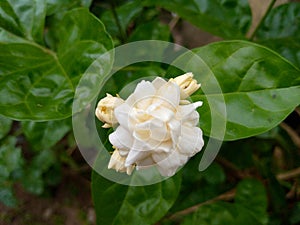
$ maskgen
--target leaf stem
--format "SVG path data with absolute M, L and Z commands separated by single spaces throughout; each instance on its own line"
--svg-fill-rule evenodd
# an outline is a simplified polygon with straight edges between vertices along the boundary
M 122 27 L 121 23 L 117 14 L 116 9 L 115 1 L 113 0 L 111 2 L 110 0 L 111 6 L 111 8 L 113 16 L 115 20 L 117 26 L 119 30 L 121 42 L 124 43 L 125 43 L 126 39 L 126 35 L 125 32 Z
M 254 38 L 258 30 L 261 26 L 265 20 L 267 16 L 273 7 L 276 2 L 276 0 L 271 0 L 271 1 L 265 13 L 261 19 L 253 32 L 250 36 L 249 40 L 251 40 L 251 42 Z

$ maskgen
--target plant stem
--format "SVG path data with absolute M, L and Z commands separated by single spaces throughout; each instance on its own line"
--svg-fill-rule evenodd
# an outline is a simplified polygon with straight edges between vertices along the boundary
M 126 39 L 126 37 L 125 30 L 124 32 L 120 22 L 119 18 L 116 11 L 116 6 L 114 0 L 110 2 L 111 4 L 111 8 L 113 16 L 115 20 L 117 26 L 119 30 L 121 42 L 124 43 L 125 43 Z
M 267 16 L 273 7 L 276 2 L 276 0 L 271 0 L 271 2 L 268 7 L 265 13 L 259 22 L 259 23 L 256 27 L 252 34 L 250 36 L 249 40 L 251 40 L 251 42 L 254 38 L 258 30 L 261 26 L 265 20 Z

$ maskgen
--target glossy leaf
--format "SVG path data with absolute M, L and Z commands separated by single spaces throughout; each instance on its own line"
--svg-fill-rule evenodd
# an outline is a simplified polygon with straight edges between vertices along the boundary
M 0 55 L 1 66 L 0 73 L 0 100 L 1 114 L 19 120 L 45 120 L 62 119 L 71 116 L 71 107 L 74 91 L 77 83 L 82 74 L 92 62 L 102 54 L 112 47 L 111 39 L 106 32 L 102 23 L 85 9 L 76 9 L 66 13 L 62 20 L 57 22 L 54 36 L 57 37 L 57 53 L 24 38 L 15 35 L 0 27 L 0 46 L 1 50 Z
M 142 7 L 139 1 L 132 1 L 127 3 L 126 3 L 115 9 L 114 10 L 116 11 L 116 15 L 113 14 L 112 10 L 106 11 L 101 15 L 101 19 L 106 26 L 108 31 L 110 35 L 115 36 L 122 36 L 126 35 L 127 28 L 130 22 L 141 13 L 142 9 Z
M 300 68 L 300 21 L 300 3 L 291 3 L 287 4 L 281 5 L 272 10 L 268 15 L 265 20 L 263 24 L 258 31 L 256 37 L 258 42 L 263 44 L 269 47 L 278 52 L 296 65 Z
M 129 38 L 129 39 L 130 42 L 143 40 L 159 40 L 168 41 L 170 38 L 170 30 L 168 26 L 159 22 L 160 21 L 153 21 L 148 23 L 142 24 L 135 29 Z
M 12 123 L 12 120 L 2 116 L 0 116 L 0 139 L 1 139 L 6 136 L 9 131 L 10 131 Z
M 223 121 L 226 120 L 226 127 L 225 140 L 234 140 L 256 135 L 267 131 L 274 127 L 287 117 L 299 103 L 300 95 L 300 70 L 295 67 L 283 58 L 274 52 L 262 46 L 248 42 L 240 41 L 229 41 L 211 44 L 201 48 L 195 49 L 194 53 L 198 55 L 208 66 L 212 73 L 199 74 L 200 69 L 198 60 L 183 61 L 187 71 L 193 71 L 199 78 L 199 82 L 202 83 L 202 90 L 206 90 L 206 93 L 199 91 L 192 96 L 192 100 L 204 100 L 203 106 L 199 108 L 200 116 L 200 125 L 206 135 L 210 136 L 211 124 L 211 111 L 214 110 L 214 115 Z M 213 101 L 215 106 L 223 103 L 221 96 L 224 96 L 227 117 L 222 119 L 224 112 L 217 107 L 210 109 L 207 100 Z M 222 90 L 222 94 L 215 92 L 212 83 L 213 76 L 217 79 Z
M 70 131 L 71 127 L 71 123 L 70 120 L 56 120 L 54 121 L 43 122 L 23 121 L 22 124 L 22 129 L 26 137 L 26 138 L 30 143 L 33 148 L 34 149 L 39 151 L 47 149 L 49 149 L 53 146 L 60 140 L 63 138 L 66 133 Z
M 18 1 L 12 0 L 0 0 L 0 26 L 6 30 L 16 35 L 24 38 L 31 41 L 35 41 L 39 43 L 43 43 L 43 32 L 44 24 L 46 13 L 46 0 L 35 0 L 37 1 L 27 0 Z M 3 40 L 0 39 L 2 43 Z
M 203 0 L 199 1 L 189 0 L 177 0 L 173 1 L 165 0 L 148 0 L 143 2 L 147 5 L 154 5 L 162 7 L 166 9 L 179 15 L 179 16 L 200 28 L 215 35 L 225 38 L 244 38 L 247 31 L 251 22 L 251 11 L 247 0 Z
M 129 224 L 134 225 L 150 225 L 155 223 L 164 215 L 165 215 L 173 204 L 179 192 L 181 179 L 180 174 L 179 174 L 160 183 L 146 186 L 127 186 L 118 184 L 107 180 L 100 176 L 95 172 L 93 172 L 92 179 L 92 192 L 97 218 L 97 224 L 102 225 L 111 225 L 116 224 L 121 225 L 125 225 Z

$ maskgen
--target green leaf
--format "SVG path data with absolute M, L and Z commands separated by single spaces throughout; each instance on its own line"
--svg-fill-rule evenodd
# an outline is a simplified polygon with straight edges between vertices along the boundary
M 45 0 L 34 0 L 36 1 L 28 0 L 17 1 L 15 0 L 2 0 L 0 3 L 0 26 L 10 32 L 16 35 L 24 38 L 31 41 L 35 41 L 41 44 L 43 43 L 43 32 L 44 24 L 46 13 L 46 4 Z
M 118 224 L 119 225 L 125 225 L 129 224 L 134 225 L 150 225 L 155 223 L 163 216 L 164 216 L 173 204 L 179 192 L 181 179 L 180 173 L 179 174 L 160 183 L 146 186 L 127 186 L 111 182 L 98 175 L 95 171 L 92 175 L 92 192 L 97 218 L 97 224 L 106 225 Z
M 148 0 L 143 2 L 147 5 L 154 5 L 162 7 L 168 10 L 177 14 L 184 19 L 204 30 L 218 36 L 225 38 L 244 38 L 247 31 L 251 22 L 251 11 L 247 0 L 202 0 L 198 1 L 190 0 L 177 0 L 173 1 L 165 0 Z
M 44 190 L 44 182 L 43 178 L 44 174 L 48 171 L 51 166 L 55 164 L 57 160 L 56 159 L 54 152 L 50 150 L 44 150 L 34 157 L 24 172 L 24 173 L 21 179 L 22 185 L 26 190 L 32 193 L 37 194 L 41 194 Z
M 247 209 L 252 212 L 252 213 L 256 218 L 259 221 L 263 224 L 266 224 L 268 220 L 266 212 L 267 208 L 267 198 L 265 189 L 263 185 L 263 184 L 256 180 L 252 179 L 246 179 L 241 181 L 238 185 L 235 198 L 235 203 L 241 205 Z
M 21 149 L 16 147 L 15 148 L 16 142 L 16 138 L 10 136 L 1 143 L 0 152 L 0 179 L 5 178 L 9 178 L 12 174 L 15 171 L 21 168 L 23 163 L 23 159 L 21 153 Z
M 49 29 L 57 39 L 57 53 L 22 37 L 19 37 L 0 27 L 0 46 L 1 50 L 0 55 L 1 66 L 0 75 L 0 100 L 1 114 L 17 120 L 52 120 L 63 119 L 71 116 L 71 106 L 76 85 L 81 76 L 90 64 L 103 53 L 112 48 L 112 43 L 102 23 L 85 9 L 76 9 L 66 13 L 61 21 L 57 21 L 55 25 L 55 30 Z
M 129 42 L 144 40 L 159 40 L 168 41 L 170 38 L 170 30 L 168 26 L 159 22 L 160 21 L 153 21 L 148 23 L 142 24 L 135 29 L 129 38 Z
M 223 169 L 220 165 L 216 163 L 212 163 L 204 172 L 203 170 L 203 176 L 206 181 L 211 184 L 220 184 L 224 182 L 226 177 L 226 176 Z
M 115 9 L 116 13 L 116 15 L 113 14 L 112 10 L 106 11 L 101 15 L 101 19 L 106 26 L 108 31 L 110 35 L 115 36 L 122 36 L 126 35 L 126 31 L 129 24 L 141 13 L 143 8 L 139 2 L 140 1 L 132 1 L 127 3 L 126 3 L 119 7 Z M 116 16 L 117 18 L 114 17 Z
M 5 117 L 1 116 L 0 117 L 0 139 L 1 139 L 6 136 L 9 131 L 10 131 L 12 123 L 12 120 L 9 119 Z
M 278 52 L 296 65 L 300 68 L 300 28 L 300 3 L 290 3 L 281 5 L 273 9 L 268 15 L 265 20 L 263 24 L 260 28 L 257 33 L 256 38 L 258 42 L 265 45 Z
M 64 11 L 70 9 L 77 7 L 85 7 L 87 8 L 91 6 L 92 0 L 63 0 L 65 1 L 57 0 L 46 0 L 47 4 L 47 14 L 48 16 L 58 12 Z
M 202 206 L 193 214 L 192 218 L 188 218 L 181 224 L 186 225 L 210 225 L 214 224 L 219 225 L 227 224 L 234 225 L 262 225 L 249 211 L 242 206 L 225 202 L 218 202 L 216 203 L 210 204 Z
M 198 67 L 202 65 L 195 56 L 188 61 L 183 57 L 182 63 L 185 67 L 187 71 L 191 71 L 195 74 L 202 86 L 200 90 L 192 96 L 192 100 L 204 100 L 203 106 L 199 108 L 200 116 L 200 125 L 206 135 L 210 136 L 211 124 L 211 112 L 218 119 L 222 121 L 226 120 L 226 131 L 224 140 L 234 140 L 256 135 L 268 131 L 277 125 L 289 115 L 299 103 L 300 95 L 300 71 L 286 60 L 274 52 L 262 46 L 248 42 L 240 41 L 226 41 L 208 45 L 202 48 L 194 49 L 194 53 L 202 59 L 208 66 L 211 69 L 202 73 L 203 68 Z M 223 93 L 215 92 L 214 79 L 218 81 Z M 222 97 L 224 97 L 227 117 L 225 119 L 222 107 L 217 106 L 224 104 Z M 209 104 L 214 103 L 214 108 L 210 108 Z
M 67 119 L 63 120 L 59 120 L 44 122 L 23 121 L 21 124 L 22 124 L 22 128 L 27 140 L 28 140 L 33 148 L 34 149 L 39 151 L 40 150 L 50 149 L 53 146 L 60 140 L 70 131 L 71 127 L 71 121 Z
M 17 204 L 17 200 L 13 192 L 13 187 L 12 185 L 8 186 L 4 186 L 0 184 L 0 201 L 4 204 L 9 207 L 15 207 Z

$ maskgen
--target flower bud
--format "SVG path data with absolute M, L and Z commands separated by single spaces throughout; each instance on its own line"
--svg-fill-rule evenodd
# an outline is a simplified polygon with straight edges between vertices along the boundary
M 112 95 L 108 94 L 107 95 L 107 96 L 99 101 L 97 107 L 95 111 L 95 113 L 98 119 L 104 123 L 103 128 L 109 128 L 117 124 L 118 122 L 116 118 L 115 119 L 114 110 L 115 108 L 125 102 L 124 101 L 124 100 L 119 97 L 113 97 Z
M 112 155 L 108 165 L 108 169 L 114 169 L 118 172 L 125 172 L 129 175 L 131 174 L 134 168 L 134 165 L 131 165 L 127 167 L 125 167 L 125 163 L 126 157 L 122 157 L 119 153 L 118 149 L 115 149 L 115 150 Z
M 189 73 L 184 74 L 173 79 L 171 80 L 174 82 L 179 86 L 181 90 L 181 94 L 180 95 L 181 99 L 184 99 L 188 97 L 198 90 L 199 89 L 201 85 L 197 83 L 197 80 L 193 79 L 193 73 L 189 72 Z

